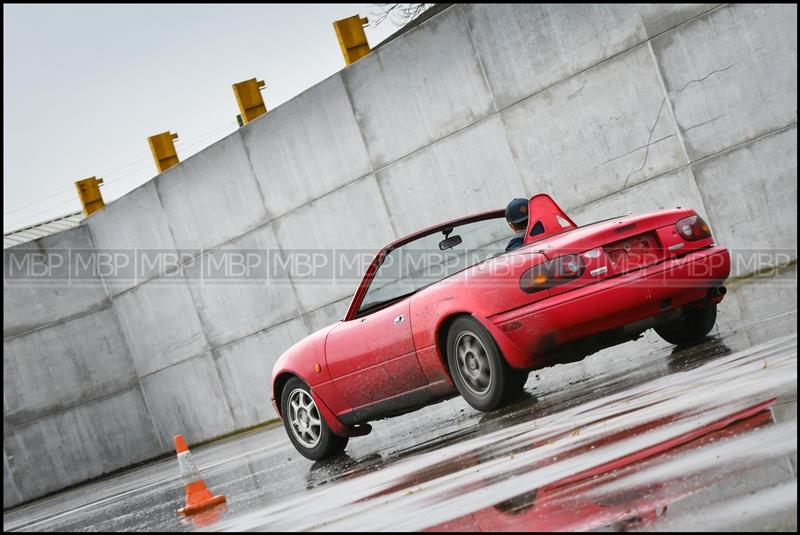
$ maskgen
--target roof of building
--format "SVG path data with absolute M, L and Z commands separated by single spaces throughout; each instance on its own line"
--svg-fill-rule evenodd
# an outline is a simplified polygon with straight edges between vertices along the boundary
M 84 217 L 82 211 L 78 211 L 46 221 L 12 231 L 8 233 L 4 234 L 4 249 L 25 243 L 78 226 Z

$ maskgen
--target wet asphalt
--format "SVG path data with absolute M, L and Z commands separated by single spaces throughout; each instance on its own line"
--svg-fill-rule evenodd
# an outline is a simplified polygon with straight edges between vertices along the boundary
M 797 273 L 794 265 L 775 275 L 735 282 L 719 308 L 717 325 L 709 338 L 692 348 L 676 348 L 649 331 L 641 339 L 598 352 L 581 361 L 532 372 L 520 401 L 500 411 L 483 415 L 457 397 L 400 417 L 374 422 L 372 435 L 351 440 L 343 457 L 314 463 L 296 453 L 281 426 L 257 430 L 191 450 L 195 461 L 212 492 L 227 496 L 227 505 L 187 519 L 175 513 L 184 503 L 183 486 L 175 458 L 158 461 L 3 512 L 3 531 L 29 531 L 348 530 L 503 531 L 544 530 L 655 531 L 676 530 L 797 531 Z

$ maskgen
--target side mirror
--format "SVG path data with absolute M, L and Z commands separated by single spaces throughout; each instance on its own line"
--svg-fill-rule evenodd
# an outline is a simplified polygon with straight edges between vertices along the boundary
M 445 238 L 445 239 L 439 242 L 439 247 L 441 251 L 445 250 L 450 249 L 462 243 L 462 238 L 458 235 L 453 236 Z

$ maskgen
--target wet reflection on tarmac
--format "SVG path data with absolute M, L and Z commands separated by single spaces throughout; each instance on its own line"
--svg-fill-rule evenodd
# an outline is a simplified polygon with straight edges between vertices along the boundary
M 373 435 L 352 440 L 343 457 L 313 464 L 296 454 L 281 427 L 253 432 L 192 451 L 208 487 L 228 498 L 227 507 L 183 522 L 174 511 L 182 506 L 183 490 L 174 459 L 166 459 L 4 512 L 4 530 L 416 530 L 439 531 L 609 530 L 796 530 L 796 392 L 797 388 L 796 269 L 792 267 L 783 274 L 794 287 L 751 281 L 733 287 L 720 307 L 718 326 L 707 341 L 690 348 L 675 348 L 649 332 L 639 340 L 599 352 L 583 361 L 532 372 L 523 397 L 512 406 L 492 414 L 479 413 L 457 398 L 396 418 L 375 422 Z

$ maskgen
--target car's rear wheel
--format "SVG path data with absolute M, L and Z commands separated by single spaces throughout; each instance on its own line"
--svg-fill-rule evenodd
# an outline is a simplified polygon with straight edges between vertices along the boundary
M 655 332 L 666 341 L 679 346 L 694 344 L 704 339 L 714 326 L 716 321 L 717 309 L 717 304 L 710 304 L 702 307 L 692 306 L 688 306 L 684 308 L 682 316 L 678 319 L 655 327 Z
M 449 328 L 447 340 L 447 355 L 449 368 L 455 385 L 459 392 L 472 407 L 482 411 L 490 411 L 516 398 L 523 389 L 528 375 L 527 371 L 511 368 L 505 360 L 491 335 L 480 322 L 471 317 L 463 316 L 456 319 Z
M 281 408 L 284 426 L 289 437 L 295 448 L 305 457 L 312 460 L 320 460 L 341 453 L 345 448 L 348 442 L 348 437 L 342 437 L 333 433 L 327 425 L 310 393 L 310 388 L 299 378 L 293 377 L 286 384 L 281 395 Z

